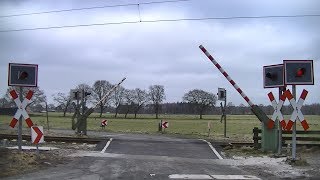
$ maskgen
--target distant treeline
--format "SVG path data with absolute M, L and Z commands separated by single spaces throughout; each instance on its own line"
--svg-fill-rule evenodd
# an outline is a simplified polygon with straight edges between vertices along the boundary
M 198 113 L 196 106 L 194 104 L 181 102 L 176 102 L 178 103 L 165 103 L 160 105 L 160 109 L 159 110 L 161 114 L 193 114 L 197 115 Z M 235 106 L 230 103 L 229 103 L 226 109 L 227 114 L 238 115 L 243 115 L 252 114 L 250 107 L 246 106 L 242 104 L 238 106 Z M 306 115 L 320 115 L 320 104 L 311 104 L 309 105 L 304 105 L 302 108 L 302 112 Z M 151 104 L 146 104 L 148 105 L 143 106 L 139 112 L 139 114 L 153 114 L 154 112 L 153 107 L 155 107 Z M 205 110 L 204 114 L 210 114 L 217 115 L 221 114 L 221 110 L 220 106 L 214 106 L 216 107 L 211 107 Z M 259 106 L 266 114 L 271 115 L 273 114 L 274 110 L 272 106 L 270 105 L 266 106 L 260 105 Z M 291 106 L 283 106 L 282 111 L 284 115 L 291 115 L 293 110 Z M 121 105 L 119 109 L 119 113 L 124 114 L 125 114 L 129 108 L 130 109 L 129 105 Z M 115 112 L 115 108 L 111 107 L 107 107 L 104 112 L 114 113 Z M 129 114 L 134 112 L 130 110 L 129 110 Z M 99 112 L 99 109 L 96 109 L 96 112 Z

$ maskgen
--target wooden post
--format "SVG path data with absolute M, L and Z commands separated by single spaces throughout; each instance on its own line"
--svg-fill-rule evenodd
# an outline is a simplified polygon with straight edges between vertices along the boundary
M 259 149 L 259 142 L 258 144 L 259 138 L 258 139 L 259 133 L 259 129 L 256 127 L 254 127 L 253 132 L 254 136 L 253 134 L 254 146 L 253 144 L 254 148 L 255 149 Z

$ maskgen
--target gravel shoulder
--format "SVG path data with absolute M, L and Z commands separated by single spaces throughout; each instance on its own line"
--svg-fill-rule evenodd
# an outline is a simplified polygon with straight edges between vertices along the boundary
M 297 159 L 295 162 L 291 161 L 290 153 L 285 152 L 280 156 L 276 156 L 272 153 L 264 153 L 258 150 L 254 150 L 253 148 L 249 147 L 244 147 L 236 148 L 228 147 L 223 150 L 223 154 L 227 159 L 223 163 L 236 167 L 240 168 L 253 174 L 259 177 L 263 177 L 267 179 L 277 179 L 281 178 L 288 179 L 320 179 L 320 147 L 305 148 L 307 147 L 299 147 L 297 150 Z

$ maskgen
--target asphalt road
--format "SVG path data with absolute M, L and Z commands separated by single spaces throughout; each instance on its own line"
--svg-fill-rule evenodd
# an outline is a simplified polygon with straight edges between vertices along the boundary
M 208 143 L 202 140 L 194 139 L 185 139 L 159 136 L 145 135 L 140 135 L 114 134 L 111 140 L 102 142 L 97 145 L 96 151 L 76 152 L 71 156 L 75 158 L 72 162 L 37 172 L 9 178 L 7 179 L 55 179 L 59 180 L 64 179 L 152 179 L 258 179 L 254 176 L 250 176 L 250 173 L 244 171 L 238 168 L 223 164 L 224 159 L 219 159 L 220 153 L 214 147 L 210 147 Z

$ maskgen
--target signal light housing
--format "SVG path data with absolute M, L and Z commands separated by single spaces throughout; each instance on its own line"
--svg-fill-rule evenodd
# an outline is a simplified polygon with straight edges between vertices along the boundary
M 9 63 L 8 80 L 8 86 L 12 86 L 31 87 L 37 87 L 38 75 L 38 65 L 36 64 L 27 64 L 13 63 Z
M 314 85 L 314 77 L 313 64 L 313 60 L 284 60 L 284 72 L 285 84 L 288 85 Z
M 271 88 L 278 87 L 282 87 L 284 86 L 283 69 L 283 65 L 281 64 L 275 64 L 277 65 L 273 65 L 265 66 L 263 68 L 263 76 L 264 88 Z
M 23 80 L 27 79 L 29 75 L 26 71 L 23 71 L 18 73 L 18 78 L 19 80 Z

